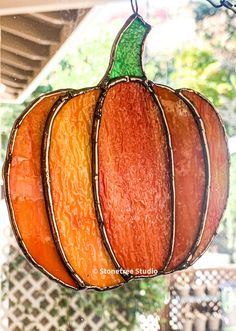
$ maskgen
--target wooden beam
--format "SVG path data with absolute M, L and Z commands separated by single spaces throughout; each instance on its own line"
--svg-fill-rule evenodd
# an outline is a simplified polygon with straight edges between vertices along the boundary
M 16 54 L 6 50 L 1 50 L 1 58 L 0 58 L 2 63 L 11 65 L 16 66 L 21 69 L 26 70 L 34 70 L 35 68 L 39 68 L 41 64 L 41 62 L 37 60 L 32 60 Z
M 12 15 L 29 13 L 29 14 L 37 12 L 45 12 L 49 11 L 74 9 L 87 8 L 91 8 L 97 5 L 105 3 L 111 1 L 109 0 L 68 0 L 64 1 L 60 0 L 15 0 L 14 1 L 10 0 L 0 0 L 0 16 Z M 114 2 L 120 0 L 111 0 Z
M 53 27 L 43 25 L 38 21 L 22 15 L 15 15 L 13 16 L 5 16 L 1 17 L 0 22 L 0 27 L 2 31 L 8 32 L 15 35 L 37 43 L 45 45 L 51 44 L 55 44 L 60 42 L 60 28 L 51 28 Z
M 10 76 L 5 74 L 1 74 L 1 79 L 2 83 L 8 86 L 21 88 L 22 86 L 22 88 L 27 84 L 27 80 L 25 79 L 20 79 L 14 78 Z
M 58 25 L 71 24 L 71 22 L 76 21 L 76 20 L 78 16 L 78 11 L 76 10 L 70 10 L 66 11 L 57 11 L 38 13 L 33 13 L 31 16 L 51 24 Z
M 87 29 L 88 25 L 97 17 L 99 12 L 100 12 L 101 8 L 97 7 L 92 10 L 89 10 L 89 14 L 81 14 L 87 12 L 87 9 L 79 11 L 79 16 L 73 24 L 64 24 L 61 28 L 61 40 L 60 45 L 58 44 L 51 45 L 49 52 L 50 52 L 49 57 L 46 58 L 40 61 L 31 59 L 23 56 L 14 54 L 6 50 L 2 50 L 2 57 L 1 62 L 11 65 L 16 66 L 23 69 L 32 69 L 34 73 L 32 77 L 30 77 L 26 85 L 22 89 L 22 86 L 18 86 L 10 87 L 19 91 L 16 99 L 12 100 L 12 103 L 21 104 L 37 87 L 41 82 L 48 74 L 52 69 L 61 59 L 66 52 L 72 47 L 74 47 L 74 44 L 79 38 Z M 5 79 L 4 85 L 8 85 L 8 83 Z M 2 102 L 11 102 L 6 100 L 2 100 Z M 13 61 L 19 60 L 17 64 Z M 48 23 L 44 23 L 45 25 L 49 25 Z M 1 6 L 1 0 L 0 5 Z
M 33 60 L 41 60 L 48 57 L 49 53 L 49 49 L 47 46 L 43 45 L 38 45 L 38 44 L 19 37 L 11 34 L 7 32 L 2 32 L 1 43 L 1 45 L 2 49 L 13 52 L 17 54 Z
M 27 78 L 33 75 L 33 71 L 25 70 L 20 69 L 16 67 L 3 63 L 1 63 L 1 68 L 0 72 L 19 79 L 29 79 Z
M 22 88 L 9 86 L 10 85 L 5 84 L 6 88 L 6 90 L 4 92 L 10 93 L 16 95 L 22 92 Z

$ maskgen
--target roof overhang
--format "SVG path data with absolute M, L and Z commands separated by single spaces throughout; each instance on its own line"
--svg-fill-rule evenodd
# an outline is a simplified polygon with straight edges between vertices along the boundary
M 58 11 L 73 9 L 78 9 L 91 8 L 95 6 L 109 1 L 110 0 L 68 0 L 64 1 L 58 0 L 33 0 L 35 1 L 29 0 L 1 0 L 0 7 L 0 16 L 12 15 L 21 14 L 29 14 L 37 12 L 49 12 L 57 10 Z
M 90 16 L 91 10 L 94 6 L 105 2 L 107 0 L 95 0 L 91 1 L 73 0 L 62 1 L 54 0 L 1 0 L 0 9 L 1 50 L 0 57 L 0 102 L 9 103 L 22 103 L 37 87 L 40 83 L 48 74 L 55 64 L 59 62 L 65 53 L 74 37 L 85 25 Z

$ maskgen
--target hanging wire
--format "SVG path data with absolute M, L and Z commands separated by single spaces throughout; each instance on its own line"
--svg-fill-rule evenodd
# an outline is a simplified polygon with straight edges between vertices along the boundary
M 213 7 L 218 8 L 224 7 L 232 11 L 236 14 L 236 4 L 234 4 L 231 2 L 227 0 L 220 0 L 220 2 L 218 3 L 214 2 L 216 1 L 211 0 L 207 0 Z
M 130 0 L 132 9 L 134 14 L 138 14 L 138 4 L 137 0 Z
M 234 4 L 231 2 L 227 0 L 220 0 L 219 3 L 217 3 L 213 0 L 205 0 L 208 1 L 213 7 L 218 8 L 224 7 L 232 11 L 236 14 L 236 4 Z M 138 0 L 130 0 L 132 9 L 134 14 L 138 14 Z

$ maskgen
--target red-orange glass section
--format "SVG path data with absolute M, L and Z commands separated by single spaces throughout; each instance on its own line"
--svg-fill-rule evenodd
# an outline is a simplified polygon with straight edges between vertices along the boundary
M 166 87 L 158 86 L 154 86 L 154 89 L 157 94 L 165 113 L 170 133 L 173 150 L 174 167 L 175 189 L 175 207 L 176 211 L 175 216 L 175 240 L 173 256 L 167 270 L 173 270 L 186 259 L 199 233 L 200 224 L 202 220 L 201 216 L 201 212 L 205 186 L 205 168 L 202 143 L 201 144 L 200 135 L 196 122 L 187 105 L 176 95 L 174 91 Z
M 221 218 L 227 201 L 229 182 L 229 159 L 227 145 L 224 130 L 221 122 L 217 114 L 212 105 L 199 95 L 189 90 L 182 90 L 182 93 L 193 103 L 204 123 L 209 148 L 211 181 L 210 190 L 209 204 L 205 228 L 201 242 L 193 258 L 193 261 L 204 252 L 217 230 Z
M 121 266 L 135 275 L 146 275 L 149 271 L 152 275 L 154 270 L 160 270 L 164 266 L 168 256 L 171 239 L 171 203 L 169 166 L 166 135 L 164 131 L 160 111 L 147 88 L 137 82 L 128 82 L 126 83 L 119 83 L 109 89 L 104 101 L 98 142 L 99 152 L 99 174 L 100 196 L 106 231 L 116 257 Z

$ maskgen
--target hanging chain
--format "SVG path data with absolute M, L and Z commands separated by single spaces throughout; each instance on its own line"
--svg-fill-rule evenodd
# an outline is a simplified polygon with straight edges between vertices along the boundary
M 130 0 L 131 2 L 131 6 L 134 14 L 138 14 L 138 4 L 137 0 Z
M 217 3 L 213 0 L 207 0 L 213 7 L 218 8 L 224 7 L 232 11 L 236 14 L 236 4 L 234 4 L 231 2 L 227 0 L 221 0 L 219 1 L 221 2 Z
M 213 7 L 218 8 L 224 7 L 232 11 L 236 14 L 236 4 L 234 4 L 231 2 L 227 0 L 221 0 L 217 3 L 216 4 L 215 0 L 205 0 L 208 1 Z M 138 0 L 130 0 L 132 9 L 134 14 L 138 14 Z

